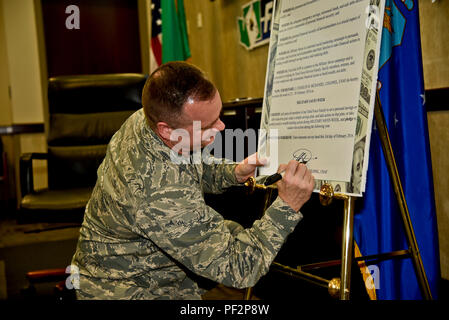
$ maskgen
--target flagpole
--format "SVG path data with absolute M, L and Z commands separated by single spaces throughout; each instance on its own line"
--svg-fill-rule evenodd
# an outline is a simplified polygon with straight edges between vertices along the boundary
M 400 178 L 386 124 L 380 101 L 379 91 L 377 88 L 374 113 L 385 158 L 392 182 L 394 191 L 396 196 L 400 211 L 402 220 L 404 227 L 411 257 L 415 271 L 422 295 L 427 300 L 432 300 L 432 295 L 419 250 L 409 212 Z

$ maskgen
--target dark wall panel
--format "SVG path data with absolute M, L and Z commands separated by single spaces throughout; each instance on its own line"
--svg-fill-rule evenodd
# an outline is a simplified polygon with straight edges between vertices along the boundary
M 42 0 L 42 4 L 48 73 L 48 77 L 62 75 L 137 72 L 142 72 L 137 4 L 137 0 L 80 0 L 76 1 L 52 0 Z M 66 19 L 71 15 L 65 11 L 68 5 L 77 5 L 80 12 L 80 29 L 66 29 Z

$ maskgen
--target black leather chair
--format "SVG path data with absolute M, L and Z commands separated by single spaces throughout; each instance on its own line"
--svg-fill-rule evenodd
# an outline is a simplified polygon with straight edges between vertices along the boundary
M 96 172 L 105 155 L 108 142 L 112 136 L 129 116 L 141 107 L 141 94 L 147 75 L 126 73 L 119 74 L 63 76 L 50 78 L 48 84 L 48 127 L 46 131 L 48 148 L 48 153 L 30 153 L 22 155 L 20 161 L 20 177 L 22 197 L 19 214 L 19 222 L 54 221 L 81 221 L 85 207 L 90 196 L 97 177 Z M 47 159 L 48 175 L 48 189 L 35 191 L 33 183 L 33 159 Z

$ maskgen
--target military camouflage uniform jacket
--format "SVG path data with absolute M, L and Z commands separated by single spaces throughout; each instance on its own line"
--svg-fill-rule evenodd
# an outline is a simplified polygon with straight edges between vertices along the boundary
M 80 281 L 76 296 L 80 299 L 200 299 L 203 292 L 184 269 L 189 269 L 193 273 L 232 287 L 241 288 L 252 286 L 265 274 L 277 253 L 302 216 L 294 211 L 280 198 L 276 199 L 260 220 L 255 221 L 251 228 L 244 229 L 237 223 L 224 219 L 221 215 L 205 204 L 203 192 L 220 193 L 224 188 L 238 183 L 234 174 L 235 164 L 216 163 L 212 164 L 176 164 L 171 161 L 170 150 L 150 128 L 141 109 L 129 118 L 111 140 L 104 160 L 98 170 L 98 179 L 87 207 L 76 251 L 72 263 L 79 271 Z

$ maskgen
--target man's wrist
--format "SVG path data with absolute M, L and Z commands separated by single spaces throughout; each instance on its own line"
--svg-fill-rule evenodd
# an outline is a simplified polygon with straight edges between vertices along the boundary
M 284 200 L 280 194 L 279 197 L 286 205 L 287 205 L 293 210 L 296 212 L 300 212 L 299 211 L 302 206 L 302 204 L 297 203 L 293 204 L 289 202 L 288 203 L 285 199 Z
M 229 180 L 232 180 L 232 184 L 236 185 L 239 184 L 240 184 L 240 182 L 237 175 L 236 171 L 236 167 L 239 165 L 236 163 L 231 163 L 233 164 L 229 164 L 230 172 L 232 173 L 229 175 L 233 177 Z

